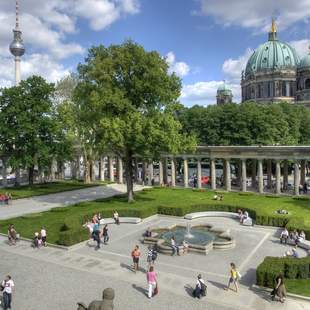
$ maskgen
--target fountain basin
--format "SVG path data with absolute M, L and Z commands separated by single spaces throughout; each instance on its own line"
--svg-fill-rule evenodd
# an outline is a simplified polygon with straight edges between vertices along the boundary
M 204 225 L 196 225 L 191 227 L 190 232 L 188 227 L 180 225 L 174 225 L 169 227 L 163 228 L 152 229 L 152 237 L 146 237 L 143 239 L 143 243 L 156 245 L 159 252 L 166 254 L 172 254 L 172 249 L 170 243 L 171 237 L 174 236 L 176 240 L 176 243 L 179 247 L 181 255 L 184 249 L 182 245 L 183 239 L 189 244 L 188 251 L 203 254 L 207 254 L 210 250 L 215 249 L 229 249 L 235 247 L 235 241 L 233 237 L 231 237 L 228 230 L 223 230 L 218 228 L 214 228 L 212 225 L 206 224 Z

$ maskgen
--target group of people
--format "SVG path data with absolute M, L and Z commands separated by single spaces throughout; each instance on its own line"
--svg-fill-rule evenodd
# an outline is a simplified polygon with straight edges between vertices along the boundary
M 4 194 L 0 194 L 0 205 L 3 204 L 1 205 L 7 204 L 5 205 L 9 205 L 12 200 L 12 194 L 10 193 L 6 193 Z
M 178 245 L 176 241 L 175 236 L 172 236 L 170 242 L 172 250 L 172 256 L 177 255 L 175 254 L 180 255 L 180 249 L 182 249 L 183 253 L 184 254 L 188 253 L 189 248 L 189 244 L 188 243 L 185 239 L 183 240 L 181 245 Z
M 216 194 L 213 196 L 213 200 L 222 201 L 223 201 L 224 198 L 223 195 L 220 195 Z
M 89 229 L 90 239 L 92 239 L 97 242 L 96 249 L 96 250 L 99 249 L 102 242 L 102 237 L 103 239 L 103 244 L 107 244 L 110 238 L 108 224 L 105 224 L 102 229 L 100 228 L 101 222 L 103 219 L 100 213 L 96 214 L 94 214 L 91 221 L 87 222 L 82 226 Z M 113 217 L 114 221 L 116 225 L 120 225 L 120 221 L 118 212 L 114 210 Z
M 43 225 L 42 227 L 39 234 L 39 232 L 35 232 L 33 240 L 33 247 L 38 249 L 42 247 L 42 246 L 46 247 L 47 245 L 47 234 L 46 229 Z
M 301 242 L 306 239 L 305 231 L 301 230 L 300 231 L 294 230 L 290 232 L 288 230 L 286 227 L 284 227 L 280 235 L 280 242 L 287 244 L 289 240 L 290 241 L 296 245 L 298 245 L 299 242 Z

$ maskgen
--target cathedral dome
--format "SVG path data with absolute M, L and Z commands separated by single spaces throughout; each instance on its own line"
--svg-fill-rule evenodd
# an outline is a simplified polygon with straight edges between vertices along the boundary
M 310 54 L 308 54 L 308 55 L 302 58 L 298 67 L 298 68 L 303 69 L 310 69 Z
M 226 83 L 225 82 L 219 86 L 217 90 L 217 94 L 232 95 L 232 90 L 228 87 Z
M 270 33 L 269 34 L 269 40 L 265 43 L 260 45 L 257 49 L 252 55 L 249 59 L 246 66 L 245 75 L 249 75 L 261 72 L 271 71 L 275 71 L 289 69 L 296 69 L 300 61 L 298 56 L 294 48 L 288 44 L 280 41 L 277 38 L 276 26 L 273 21 L 273 25 Z

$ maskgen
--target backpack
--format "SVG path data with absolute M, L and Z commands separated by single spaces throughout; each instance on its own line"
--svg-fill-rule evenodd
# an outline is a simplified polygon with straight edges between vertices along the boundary
M 199 280 L 201 288 L 201 294 L 202 296 L 206 296 L 207 291 L 207 287 L 204 283 Z
M 157 258 L 157 252 L 158 251 L 154 250 L 152 252 L 152 259 L 154 262 Z

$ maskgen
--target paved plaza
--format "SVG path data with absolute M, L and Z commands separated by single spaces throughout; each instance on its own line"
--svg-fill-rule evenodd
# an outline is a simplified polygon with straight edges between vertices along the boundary
M 140 243 L 141 236 L 147 227 L 164 227 L 173 224 L 183 224 L 187 222 L 179 217 L 153 216 L 136 225 L 132 224 L 110 225 L 110 243 L 95 251 L 93 241 L 85 242 L 73 247 L 68 251 L 50 247 L 37 250 L 31 248 L 28 242 L 19 242 L 17 246 L 7 246 L 5 238 L 0 238 L 0 253 L 1 257 L 0 272 L 1 276 L 10 272 L 16 282 L 16 290 L 14 296 L 14 310 L 21 310 L 54 309 L 65 310 L 76 309 L 76 301 L 83 301 L 87 303 L 94 299 L 100 298 L 102 290 L 107 287 L 112 287 L 116 290 L 115 309 L 158 309 L 162 310 L 175 309 L 242 309 L 286 309 L 293 310 L 310 309 L 310 303 L 303 301 L 290 299 L 284 304 L 271 301 L 269 294 L 259 291 L 252 286 L 255 282 L 255 268 L 267 255 L 280 256 L 288 249 L 287 245 L 279 245 L 276 228 L 248 227 L 240 226 L 238 222 L 232 219 L 220 218 L 210 218 L 191 221 L 192 224 L 201 223 L 209 223 L 217 227 L 229 229 L 232 236 L 236 237 L 236 248 L 228 250 L 214 250 L 205 256 L 191 253 L 186 255 L 173 257 L 160 254 L 156 262 L 156 270 L 158 274 L 159 290 L 159 295 L 150 301 L 146 296 L 146 279 L 144 271 L 147 265 L 146 258 L 147 248 Z M 227 292 L 223 288 L 227 284 L 229 269 L 229 265 L 231 261 L 235 262 L 242 275 L 240 290 L 238 294 L 232 291 Z M 190 297 L 191 289 L 195 284 L 195 278 L 199 272 L 208 282 L 208 296 L 199 301 Z M 142 255 L 141 263 L 142 271 L 136 274 L 132 272 L 130 267 L 131 263 L 130 253 L 135 244 L 140 244 Z M 299 249 L 301 256 L 306 254 Z
M 0 206 L 0 220 L 5 219 L 21 216 L 27 214 L 45 211 L 55 208 L 72 205 L 80 202 L 87 201 L 91 201 L 96 199 L 107 198 L 125 193 L 126 193 L 126 186 L 123 184 L 110 184 L 105 186 L 98 186 L 76 190 L 68 191 L 57 193 L 39 196 L 35 196 L 28 198 L 13 200 L 11 205 Z M 147 188 L 140 185 L 134 185 L 134 190 L 137 191 Z

